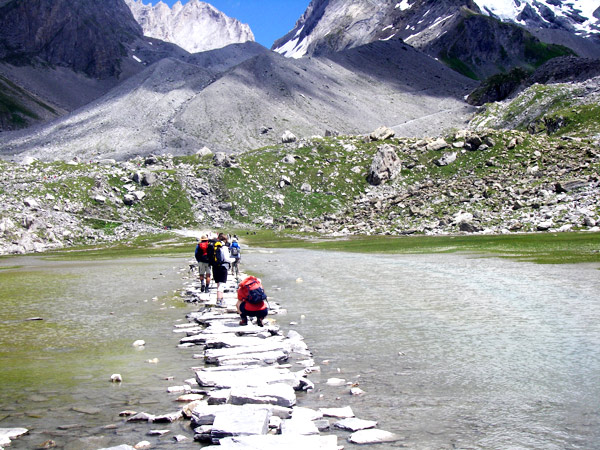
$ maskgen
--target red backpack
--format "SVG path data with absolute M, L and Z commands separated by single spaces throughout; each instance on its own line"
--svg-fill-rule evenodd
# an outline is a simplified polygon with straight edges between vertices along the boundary
M 259 304 L 267 300 L 267 296 L 265 292 L 259 279 L 253 276 L 249 276 L 243 280 L 240 284 L 237 292 L 238 300 L 247 301 L 252 304 Z

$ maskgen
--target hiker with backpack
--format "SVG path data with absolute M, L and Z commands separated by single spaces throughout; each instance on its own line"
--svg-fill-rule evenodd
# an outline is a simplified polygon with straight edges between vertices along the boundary
M 228 237 L 223 233 L 219 233 L 218 238 L 213 246 L 212 257 L 212 265 L 214 281 L 217 283 L 217 306 L 223 306 L 223 300 L 225 284 L 227 281 L 227 277 L 230 266 L 236 259 L 230 256 L 229 249 L 227 245 Z M 209 246 L 209 259 L 211 255 L 210 246 Z
M 230 256 L 236 259 L 231 266 L 231 274 L 239 277 L 239 263 L 241 259 L 241 248 L 238 242 L 236 237 L 233 237 L 231 245 L 229 247 Z
M 195 259 L 197 260 L 199 269 L 199 276 L 201 283 L 201 292 L 208 292 L 211 279 L 211 267 L 208 252 L 208 247 L 210 242 L 207 236 L 203 235 L 200 240 L 196 248 L 195 255 Z
M 263 328 L 263 319 L 268 315 L 267 297 L 261 283 L 260 279 L 253 276 L 249 276 L 242 281 L 239 286 L 237 292 L 238 301 L 236 305 L 237 310 L 241 317 L 239 324 L 242 326 L 248 325 L 248 317 L 256 317 L 258 326 Z

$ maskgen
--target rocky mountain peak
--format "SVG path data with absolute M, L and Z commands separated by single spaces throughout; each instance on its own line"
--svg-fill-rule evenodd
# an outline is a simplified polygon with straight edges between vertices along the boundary
M 95 78 L 106 78 L 120 74 L 120 60 L 126 52 L 124 45 L 142 36 L 142 30 L 122 0 L 79 0 L 75 2 L 67 0 L 9 0 L 0 3 L 0 28 L 2 36 L 0 40 L 0 60 L 16 64 L 29 64 L 35 61 L 67 67 Z
M 517 67 L 533 69 L 552 57 L 573 53 L 569 48 L 582 56 L 593 57 L 600 52 L 600 21 L 595 17 L 597 0 L 414 0 L 384 0 L 377 2 L 366 0 L 313 0 L 292 31 L 274 43 L 273 49 L 287 57 L 299 58 L 303 56 L 344 50 L 379 40 L 399 39 L 443 61 L 452 68 L 473 78 L 482 78 Z M 537 30 L 546 30 L 543 37 Z M 596 43 L 587 36 L 596 36 Z
M 143 0 L 125 0 L 135 18 L 141 26 L 145 35 L 178 45 L 191 53 L 195 53 L 223 47 L 232 44 L 254 41 L 254 36 L 249 26 L 233 18 L 229 17 L 211 5 L 197 0 L 191 0 L 184 4 L 178 1 L 171 8 L 162 1 L 153 6 L 149 4 L 144 4 Z

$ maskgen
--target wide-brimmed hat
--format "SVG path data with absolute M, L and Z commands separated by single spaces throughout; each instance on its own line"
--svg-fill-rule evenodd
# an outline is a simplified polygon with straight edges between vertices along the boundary
M 208 237 L 206 235 L 202 235 L 200 239 L 201 240 L 208 240 Z

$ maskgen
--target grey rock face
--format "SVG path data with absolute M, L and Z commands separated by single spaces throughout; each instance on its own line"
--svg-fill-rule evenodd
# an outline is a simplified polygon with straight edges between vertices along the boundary
M 184 62 L 166 58 L 130 79 L 94 103 L 65 119 L 60 119 L 27 135 L 0 135 L 0 152 L 6 155 L 39 156 L 43 159 L 54 159 L 58 153 L 66 160 L 74 156 L 98 158 L 97 152 L 118 160 L 140 155 L 171 153 L 175 155 L 193 154 L 204 144 L 216 151 L 246 150 L 280 143 L 279 137 L 288 129 L 299 135 L 310 136 L 320 133 L 325 126 L 350 134 L 369 133 L 383 122 L 390 124 L 396 133 L 413 136 L 464 125 L 472 109 L 465 104 L 463 97 L 476 83 L 447 69 L 440 63 L 397 41 L 370 43 L 368 47 L 320 58 L 288 60 L 253 43 L 240 44 L 190 58 Z M 337 80 L 315 94 L 314 87 L 324 79 Z M 259 130 L 262 125 L 272 127 L 273 133 L 262 134 Z M 449 112 L 439 115 L 440 108 Z M 366 85 L 365 76 L 372 80 Z M 256 58 L 244 59 L 257 54 Z
M 153 6 L 149 4 L 144 4 L 142 0 L 124 0 L 143 29 L 145 35 L 175 44 L 191 53 L 196 53 L 223 47 L 232 44 L 254 41 L 254 36 L 249 26 L 240 22 L 236 19 L 229 17 L 206 2 L 199 2 L 191 1 L 184 4 L 177 4 L 170 8 L 165 3 L 159 3 Z
M 28 61 L 38 58 L 51 64 L 68 67 L 93 77 L 106 78 L 120 73 L 120 61 L 124 54 L 123 46 L 142 36 L 141 29 L 122 0 L 109 0 L 98 2 L 91 0 L 82 0 L 75 2 L 64 0 L 29 0 L 25 2 L 15 1 L 3 2 L 0 6 L 0 28 L 3 39 L 0 39 L 0 59 L 18 62 Z
M 372 2 L 365 0 L 349 2 L 341 0 L 318 0 L 311 3 L 294 28 L 285 36 L 275 42 L 272 48 L 288 57 L 297 57 L 347 49 L 379 40 L 401 39 L 433 56 L 447 61 L 460 60 L 477 76 L 484 78 L 498 72 L 497 62 L 501 61 L 505 70 L 527 64 L 529 44 L 538 40 L 519 25 L 525 21 L 532 31 L 544 27 L 562 30 L 574 38 L 579 31 L 589 35 L 595 25 L 597 34 L 598 20 L 580 16 L 573 4 L 561 5 L 564 13 L 556 14 L 540 0 L 515 2 L 514 8 L 522 10 L 520 16 L 508 17 L 502 16 L 503 22 L 494 14 L 496 3 L 480 0 L 432 0 L 399 2 L 395 1 Z M 573 40 L 565 38 L 560 43 L 569 46 Z M 595 46 L 600 50 L 600 40 L 596 36 Z M 562 2 L 547 2 L 554 7 Z M 553 44 L 561 38 L 555 34 Z
M 393 180 L 401 171 L 401 162 L 393 146 L 386 144 L 379 148 L 375 156 L 369 172 L 368 179 L 369 183 L 376 186 L 384 183 L 389 180 Z

